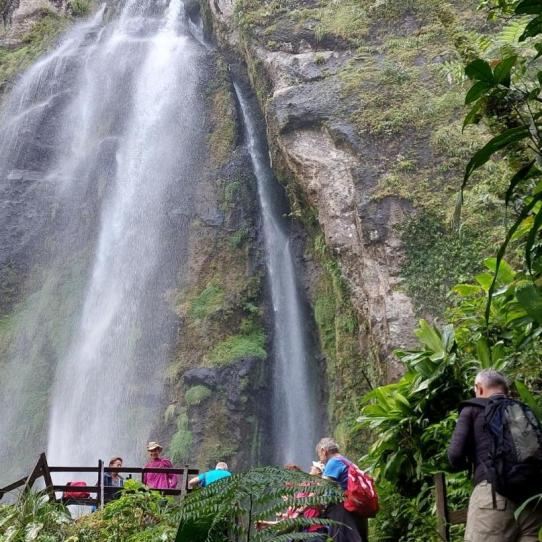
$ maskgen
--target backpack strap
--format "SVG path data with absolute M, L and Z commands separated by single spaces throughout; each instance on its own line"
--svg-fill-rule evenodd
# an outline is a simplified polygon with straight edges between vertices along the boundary
M 495 435 L 502 432 L 503 428 L 502 410 L 510 403 L 515 402 L 504 395 L 498 394 L 489 398 L 489 402 L 486 403 L 485 421 L 484 428 L 490 435 Z M 483 463 L 491 485 L 493 510 L 497 508 L 496 495 L 496 488 L 498 477 L 502 474 L 499 469 L 495 466 L 494 460 L 502 453 L 502 449 L 497 449 L 495 439 L 491 436 L 491 442 L 490 455 L 493 460 L 493 467 L 488 467 L 487 463 Z M 500 416 L 495 419 L 496 410 Z
M 485 409 L 488 403 L 487 399 L 477 398 L 471 398 L 473 399 L 466 400 L 461 402 L 459 406 L 459 411 L 468 406 L 474 406 L 480 408 Z

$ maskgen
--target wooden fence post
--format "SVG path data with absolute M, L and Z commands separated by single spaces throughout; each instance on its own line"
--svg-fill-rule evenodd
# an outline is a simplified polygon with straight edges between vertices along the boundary
M 437 529 L 440 539 L 444 542 L 450 542 L 450 536 L 448 510 L 447 496 L 444 473 L 438 473 L 434 475 L 435 485 L 435 491 L 437 514 Z
M 99 509 L 103 508 L 104 502 L 104 480 L 103 476 L 104 470 L 104 465 L 103 460 L 100 459 L 98 462 L 98 482 L 97 484 L 98 488 L 98 492 L 96 496 L 98 502 L 96 507 Z
M 56 497 L 55 493 L 53 489 L 53 483 L 45 453 L 41 453 L 40 459 L 42 464 L 42 470 L 47 492 L 51 501 L 56 501 Z

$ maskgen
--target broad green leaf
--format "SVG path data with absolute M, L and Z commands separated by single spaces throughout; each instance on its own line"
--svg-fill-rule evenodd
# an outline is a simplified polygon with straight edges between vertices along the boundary
M 507 284 L 513 281 L 515 276 L 515 273 L 512 268 L 505 260 L 501 260 L 498 270 L 498 281 L 503 284 Z M 497 259 L 492 257 L 484 260 L 484 264 L 488 269 L 494 273 L 497 273 Z
M 480 81 L 484 81 L 491 84 L 495 84 L 493 72 L 488 62 L 482 59 L 476 59 L 466 66 L 465 70 L 465 74 L 471 79 Z
M 486 292 L 490 289 L 494 276 L 489 273 L 482 273 L 475 276 L 475 280 L 479 283 Z
M 506 205 L 508 205 L 514 193 L 515 188 L 523 181 L 527 180 L 540 172 L 535 168 L 533 168 L 535 161 L 533 160 L 521 168 L 517 171 L 509 182 L 509 185 L 506 193 L 505 200 Z
M 495 67 L 494 72 L 494 77 L 497 83 L 506 86 L 510 85 L 511 70 L 515 66 L 517 59 L 517 55 L 513 55 L 504 59 Z
M 403 395 L 397 392 L 397 393 L 394 394 L 394 398 L 400 403 L 401 403 L 409 409 L 411 408 L 411 406 L 407 398 Z
M 499 248 L 497 255 L 496 264 L 498 270 L 500 264 L 504 257 L 508 245 L 519 227 L 532 210 L 542 199 L 542 194 L 539 193 L 534 195 L 529 203 L 525 205 L 514 223 L 508 230 L 505 239 Z M 493 294 L 497 280 L 498 275 L 495 274 L 493 281 L 488 292 L 488 299 L 486 304 L 485 315 L 486 322 L 489 322 L 492 301 L 493 299 Z
M 542 295 L 538 288 L 531 282 L 524 282 L 516 287 L 516 297 L 521 306 L 522 306 L 530 317 L 540 324 L 542 324 Z
M 525 259 L 527 267 L 532 272 L 532 251 L 536 241 L 538 237 L 538 233 L 542 226 L 542 209 L 539 209 L 535 217 L 531 228 L 528 235 L 525 245 Z
M 523 0 L 518 3 L 515 9 L 515 13 L 519 15 L 530 14 L 542 14 L 542 0 Z
M 450 353 L 455 343 L 455 336 L 454 329 L 453 325 L 450 324 L 443 326 L 441 336 L 442 334 L 442 342 L 445 348 L 446 353 Z
M 490 349 L 486 339 L 482 338 L 477 341 L 476 345 L 476 349 L 477 357 L 481 364 L 482 368 L 490 368 L 492 362 Z
M 453 287 L 453 291 L 461 296 L 466 297 L 475 295 L 480 293 L 481 291 L 480 287 L 476 285 L 472 284 L 458 284 Z
M 420 320 L 418 328 L 414 332 L 416 336 L 420 341 L 424 345 L 428 348 L 433 352 L 440 352 L 444 351 L 443 345 L 440 334 L 436 328 L 428 323 L 426 320 Z
M 519 395 L 521 400 L 530 408 L 538 419 L 542 422 L 542 405 L 539 399 L 532 393 L 528 389 L 521 381 L 515 381 L 514 384 Z
M 529 128 L 522 126 L 518 127 L 512 128 L 505 131 L 493 138 L 482 148 L 476 152 L 467 165 L 462 187 L 462 191 L 464 189 L 470 177 L 474 171 L 486 163 L 490 159 L 492 155 L 501 150 L 514 143 L 516 143 L 530 136 Z
M 542 15 L 539 15 L 528 23 L 522 35 L 520 36 L 519 41 L 521 42 L 527 39 L 527 38 L 536 36 L 542 33 Z
M 432 380 L 429 377 L 428 379 L 422 380 L 412 391 L 414 394 L 427 389 L 431 383 Z
M 500 341 L 494 345 L 491 349 L 491 354 L 492 362 L 494 365 L 503 359 L 505 355 L 505 349 L 504 345 L 502 341 Z
M 481 111 L 482 101 L 477 101 L 466 116 L 462 128 L 463 131 L 467 125 L 473 124 L 477 124 L 481 118 L 480 109 Z
M 477 100 L 489 90 L 494 86 L 488 82 L 482 81 L 478 81 L 468 90 L 465 100 L 465 104 L 467 105 Z

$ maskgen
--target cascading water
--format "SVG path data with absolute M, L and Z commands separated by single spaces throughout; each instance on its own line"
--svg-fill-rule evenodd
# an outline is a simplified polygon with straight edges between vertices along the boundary
M 202 142 L 202 105 L 198 90 L 198 56 L 202 49 L 189 34 L 181 0 L 162 3 L 151 0 L 131 0 L 115 22 L 102 23 L 104 9 L 69 33 L 57 50 L 28 70 L 12 93 L 4 111 L 0 141 L 0 178 L 4 205 L 11 210 L 0 223 L 6 243 L 3 265 L 15 258 L 18 272 L 27 271 L 25 286 L 26 302 L 14 308 L 0 389 L 0 408 L 9 414 L 0 423 L 3 461 L 21 447 L 29 431 L 20 426 L 47 412 L 47 383 L 52 383 L 47 450 L 52 463 L 94 464 L 98 458 L 120 453 L 130 463 L 140 462 L 144 442 L 157 422 L 168 350 L 174 342 L 176 325 L 166 297 L 182 267 L 186 233 L 191 211 L 191 188 L 198 175 Z M 37 394 L 32 409 L 28 409 L 29 396 Z
M 195 29 L 185 18 L 181 1 L 129 0 L 118 18 L 104 23 L 105 7 L 69 32 L 57 49 L 29 69 L 10 94 L 3 109 L 0 126 L 0 279 L 9 288 L 12 275 L 18 277 L 16 292 L 0 299 L 9 319 L 0 322 L 0 413 L 0 465 L 11 465 L 13 456 L 24 473 L 46 441 L 50 462 L 68 464 L 94 464 L 98 458 L 120 453 L 128 463 L 140 463 L 143 446 L 158 418 L 165 364 L 176 334 L 176 320 L 168 304 L 168 292 L 174 289 L 185 262 L 186 234 L 192 215 L 192 187 L 201 173 L 205 137 L 201 99 L 198 93 L 198 59 L 205 49 L 188 34 Z M 236 87 L 245 122 L 248 145 L 258 183 L 274 322 L 273 431 L 274 461 L 307 464 L 313 453 L 320 416 L 316 373 L 290 245 L 289 221 L 282 217 L 279 188 L 268 164 L 264 136 L 257 129 L 257 111 L 241 87 Z M 7 467 L 2 476 L 12 475 Z
M 322 428 L 322 409 L 318 402 L 318 379 L 316 363 L 311 354 L 311 341 L 305 313 L 302 304 L 291 245 L 291 235 L 289 222 L 283 215 L 283 209 L 280 204 L 283 195 L 270 167 L 264 134 L 258 129 L 258 115 L 256 107 L 247 96 L 240 84 L 234 84 L 244 121 L 247 142 L 257 183 L 259 201 L 262 215 L 264 239 L 266 251 L 266 265 L 273 309 L 273 352 L 274 356 L 272 418 L 274 462 L 281 463 L 292 462 L 306 467 L 314 455 L 314 446 Z

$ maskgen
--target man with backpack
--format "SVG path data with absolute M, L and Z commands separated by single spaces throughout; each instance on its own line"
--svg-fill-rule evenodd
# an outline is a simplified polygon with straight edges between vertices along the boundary
M 341 455 L 337 443 L 332 439 L 327 437 L 320 440 L 316 447 L 316 451 L 320 461 L 324 464 L 323 477 L 337 482 L 345 493 L 345 498 L 343 502 L 330 506 L 326 512 L 326 517 L 338 522 L 332 528 L 331 536 L 335 542 L 367 542 L 368 530 L 367 518 L 375 515 L 378 509 L 378 499 L 372 478 L 362 471 L 353 463 L 345 457 Z
M 462 403 L 459 416 L 448 451 L 449 461 L 455 470 L 473 469 L 474 488 L 469 501 L 465 542 L 538 542 L 538 533 L 542 525 L 542 502 L 532 501 L 516 520 L 514 513 L 520 504 L 532 496 L 542 493 L 542 430 L 538 421 L 530 409 L 522 403 L 508 398 L 508 383 L 502 374 L 492 369 L 485 369 L 476 375 L 474 389 L 476 398 Z

